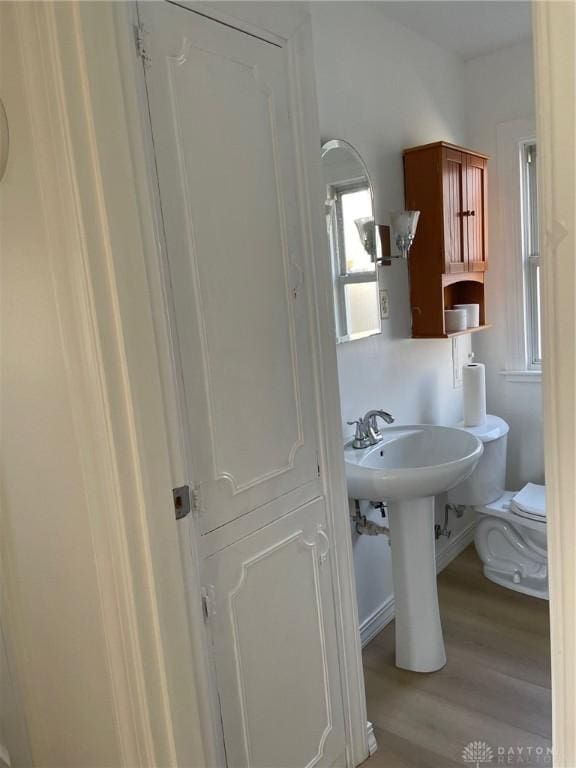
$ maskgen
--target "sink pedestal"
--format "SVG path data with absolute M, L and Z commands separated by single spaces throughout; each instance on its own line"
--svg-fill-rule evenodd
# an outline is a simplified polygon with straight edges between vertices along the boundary
M 432 672 L 444 667 L 446 660 L 438 602 L 436 575 L 434 526 L 434 496 L 389 503 L 388 508 L 395 604 L 396 666 L 418 672 Z
M 446 662 L 438 604 L 435 558 L 434 517 L 434 497 L 459 484 L 471 475 L 483 454 L 483 443 L 474 435 L 462 429 L 428 425 L 400 425 L 385 428 L 376 444 L 360 449 L 354 448 L 354 440 L 346 444 L 344 450 L 348 491 L 351 498 L 388 502 L 396 618 L 396 664 L 401 668 L 421 672 L 431 672 L 442 668 Z

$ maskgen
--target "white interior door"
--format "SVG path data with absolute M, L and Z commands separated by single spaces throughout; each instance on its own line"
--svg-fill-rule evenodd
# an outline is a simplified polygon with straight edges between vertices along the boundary
M 320 493 L 316 444 L 317 423 L 310 349 L 310 328 L 307 315 L 293 128 L 290 121 L 288 60 L 285 49 L 169 3 L 141 3 L 140 13 L 146 32 L 148 60 L 146 76 L 169 266 L 194 481 L 200 485 L 202 533 L 208 532 L 296 488 L 310 484 L 309 499 Z
M 315 500 L 207 559 L 204 576 L 209 585 L 210 626 L 215 658 L 228 765 L 255 768 L 298 768 L 318 766 L 345 765 L 345 751 L 329 558 L 332 554 L 326 528 L 324 501 Z

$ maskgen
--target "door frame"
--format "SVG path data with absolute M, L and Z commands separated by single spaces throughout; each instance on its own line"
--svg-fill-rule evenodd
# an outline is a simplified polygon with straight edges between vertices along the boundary
M 539 228 L 543 306 L 542 321 L 544 353 L 542 365 L 550 596 L 554 765 L 558 768 L 570 768 L 576 764 L 576 696 L 576 568 L 574 558 L 576 547 L 576 519 L 574 515 L 574 500 L 576 496 L 576 414 L 575 399 L 576 377 L 576 259 L 576 181 L 576 6 L 574 2 L 549 2 L 541 0 L 533 3 L 539 191 Z
M 30 116 L 32 153 L 42 209 L 34 212 L 46 226 L 44 247 L 53 280 L 45 289 L 53 292 L 60 328 L 59 348 L 62 352 L 81 477 L 73 479 L 86 497 L 85 519 L 87 559 L 94 571 L 96 601 L 88 601 L 78 590 L 79 616 L 86 612 L 102 628 L 103 644 L 102 664 L 89 648 L 78 647 L 76 662 L 102 678 L 111 698 L 113 728 L 102 737 L 107 753 L 120 755 L 120 765 L 216 766 L 202 716 L 202 665 L 193 636 L 194 622 L 190 622 L 175 525 L 168 454 L 168 429 L 159 374 L 159 345 L 151 318 L 150 286 L 142 254 L 155 243 L 134 195 L 139 183 L 121 78 L 128 40 L 119 41 L 119 25 L 111 3 L 49 3 L 15 4 L 14 11 L 25 84 L 23 99 Z M 51 747 L 38 724 L 44 722 L 33 687 L 42 683 L 26 676 L 26 635 L 17 584 L 2 597 L 9 661 L 22 694 L 22 707 L 29 729 L 32 750 Z M 89 747 L 96 741 L 89 702 L 77 721 L 87 732 L 75 735 Z M 54 695 L 55 709 L 64 723 L 75 702 Z M 78 558 L 64 548 L 61 559 L 62 570 L 79 568 Z M 61 744 L 62 762 L 71 764 L 73 745 Z M 68 480 L 69 467 L 62 466 L 58 482 Z M 54 614 L 51 619 L 57 626 L 62 619 Z M 42 753 L 32 755 L 42 763 Z
M 314 382 L 319 414 L 319 456 L 334 556 L 330 559 L 335 596 L 335 613 L 338 626 L 337 641 L 346 734 L 347 760 L 350 766 L 358 765 L 374 751 L 375 743 L 367 718 L 349 513 L 342 450 L 340 407 L 328 245 L 323 225 L 320 144 L 313 65 L 310 15 L 306 3 L 280 3 L 252 4 L 244 10 L 238 2 L 198 3 L 184 0 L 179 5 L 288 49 L 291 76 L 290 91 L 296 135 L 297 179 L 302 202 L 300 211 L 305 229 L 304 248 L 311 271 L 307 294 L 309 315 L 315 328 L 312 343 Z M 187 477 L 188 455 L 178 380 L 175 345 L 171 329 L 175 327 L 170 299 L 162 221 L 143 66 L 134 52 L 134 28 L 138 25 L 137 4 L 115 4 L 119 53 L 122 63 L 122 80 L 135 166 L 138 170 L 137 192 L 141 218 L 153 230 L 147 239 L 154 247 L 146 248 L 145 255 L 150 283 L 153 317 L 160 355 L 165 414 L 170 436 L 170 459 L 173 487 L 193 482 L 193 478 Z M 204 671 L 200 701 L 204 703 L 204 725 L 209 726 L 214 757 L 222 762 L 224 752 L 212 663 L 203 621 L 199 630 L 202 582 L 199 527 L 192 515 L 179 523 L 179 541 L 190 605 L 191 624 L 196 627 L 193 637 L 194 649 Z M 139 26 L 145 48 L 147 30 Z

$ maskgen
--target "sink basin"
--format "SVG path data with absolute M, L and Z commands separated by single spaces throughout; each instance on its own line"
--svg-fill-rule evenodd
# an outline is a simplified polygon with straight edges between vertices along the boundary
M 390 426 L 383 430 L 383 441 L 364 449 L 353 449 L 351 442 L 345 446 L 345 465 L 349 496 L 357 500 L 386 501 L 389 534 L 391 546 L 395 609 L 396 666 L 416 672 L 433 672 L 443 667 L 446 661 L 437 594 L 434 524 L 435 520 L 435 496 L 462 482 L 473 472 L 483 452 L 483 443 L 465 430 L 433 425 Z
M 432 425 L 389 426 L 382 431 L 384 439 L 376 445 L 363 449 L 354 449 L 350 443 L 345 446 L 345 457 L 346 473 L 349 495 L 353 498 L 377 501 L 396 501 L 427 496 L 435 496 L 457 485 L 472 473 L 483 451 L 483 443 L 473 435 L 461 429 Z

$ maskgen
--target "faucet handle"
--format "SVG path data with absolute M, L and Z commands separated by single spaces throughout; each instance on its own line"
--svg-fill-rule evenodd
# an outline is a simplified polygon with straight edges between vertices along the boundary
M 351 426 L 356 425 L 355 437 L 360 439 L 363 435 L 363 420 L 361 416 L 358 420 L 347 421 L 347 424 Z
M 369 443 L 366 434 L 365 422 L 361 417 L 357 420 L 347 421 L 347 425 L 356 425 L 356 428 L 354 438 L 352 444 L 354 448 L 365 448 Z

